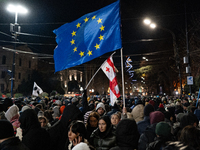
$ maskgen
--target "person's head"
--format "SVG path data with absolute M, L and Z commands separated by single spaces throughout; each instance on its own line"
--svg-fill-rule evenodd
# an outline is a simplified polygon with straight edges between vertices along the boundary
M 118 113 L 115 113 L 111 115 L 111 124 L 116 126 L 119 122 L 121 118 L 121 115 L 120 117 Z
M 90 114 L 87 121 L 87 125 L 86 126 L 94 127 L 98 127 L 98 122 L 100 117 L 98 113 L 97 112 L 94 112 L 90 113 Z
M 48 119 L 46 117 L 42 116 L 38 117 L 38 119 L 40 123 L 42 128 L 46 127 L 48 123 Z
M 150 113 L 154 111 L 154 108 L 152 104 L 147 104 L 144 108 L 144 116 L 149 116 Z
M 99 127 L 100 132 L 104 132 L 108 130 L 111 126 L 111 122 L 109 117 L 107 116 L 102 116 L 99 120 L 98 125 L 98 129 Z
M 196 149 L 196 148 L 200 148 L 200 141 L 199 143 L 200 139 L 200 131 L 195 127 L 191 125 L 187 125 L 189 126 L 184 127 L 182 131 L 181 132 L 180 139 L 178 139 L 186 145 L 188 145 Z
M 79 135 L 80 137 L 81 135 L 82 141 L 86 138 L 86 130 L 85 126 L 83 122 L 79 120 L 75 120 L 73 121 L 72 121 L 68 127 L 68 135 L 69 141 L 73 141 L 76 137 L 77 139 Z
M 169 124 L 165 122 L 160 122 L 158 123 L 157 123 L 155 132 L 157 136 L 168 137 L 171 133 L 171 128 Z
M 100 104 L 99 102 L 96 108 L 96 112 L 101 116 L 105 113 L 105 105 L 104 104 L 100 102 Z
M 129 147 L 133 149 L 137 149 L 138 147 L 138 141 L 140 136 L 138 130 L 137 125 L 135 121 L 136 120 L 128 119 L 122 119 L 118 124 L 116 128 L 116 133 L 117 145 L 120 147 Z
M 158 123 L 162 121 L 164 121 L 165 117 L 163 113 L 159 111 L 153 111 L 155 112 L 151 112 L 149 116 L 150 116 L 150 124 L 153 124 Z
M 14 130 L 12 125 L 9 121 L 5 120 L 0 120 L 0 143 L 1 143 L 6 139 L 13 137 L 14 137 Z

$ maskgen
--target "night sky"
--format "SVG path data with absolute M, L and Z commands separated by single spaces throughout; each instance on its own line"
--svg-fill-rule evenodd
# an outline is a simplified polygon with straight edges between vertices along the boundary
M 185 0 L 155 0 L 151 1 L 147 0 L 121 0 L 121 14 L 122 32 L 123 52 L 125 56 L 132 55 L 132 60 L 136 60 L 141 59 L 142 56 L 138 57 L 134 57 L 134 54 L 138 54 L 154 52 L 161 48 L 155 49 L 155 45 L 161 42 L 168 44 L 172 39 L 170 34 L 158 29 L 151 30 L 144 25 L 142 21 L 145 17 L 149 17 L 157 23 L 157 25 L 167 28 L 173 31 L 178 37 L 181 32 L 185 30 Z M 18 0 L 19 3 L 24 5 L 30 11 L 25 15 L 19 13 L 18 22 L 21 26 L 21 32 L 25 33 L 41 35 L 40 37 L 29 36 L 19 35 L 19 41 L 27 43 L 31 47 L 34 52 L 41 53 L 47 53 L 53 55 L 53 51 L 56 45 L 55 39 L 55 36 L 52 31 L 60 26 L 65 23 L 70 22 L 78 18 L 87 13 L 94 11 L 103 7 L 115 1 L 116 0 Z M 0 0 L 0 32 L 10 35 L 10 29 L 9 24 L 14 22 L 14 15 L 6 10 L 6 7 L 9 2 L 16 2 L 17 0 L 13 1 L 9 0 Z M 188 24 L 192 18 L 200 16 L 200 12 L 199 5 L 197 0 L 186 1 L 186 8 L 187 12 Z M 9 36 L 6 36 L 0 33 L 0 45 L 9 45 L 12 40 Z M 151 42 L 141 41 L 145 39 L 155 39 Z M 32 43 L 41 43 L 39 44 L 30 44 Z M 120 54 L 118 50 L 116 55 Z M 48 38 L 42 36 L 49 36 Z M 55 45 L 47 45 L 49 44 L 55 44 Z M 46 45 L 41 45 L 42 44 L 48 44 Z M 161 49 L 165 50 L 165 48 Z

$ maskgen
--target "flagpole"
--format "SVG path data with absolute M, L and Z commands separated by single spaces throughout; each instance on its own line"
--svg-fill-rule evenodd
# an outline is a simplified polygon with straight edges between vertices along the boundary
M 124 85 L 124 75 L 123 62 L 123 52 L 121 47 L 121 63 L 122 77 L 122 86 L 123 96 L 122 94 L 123 98 L 123 104 L 125 108 L 125 98 Z
M 92 77 L 86 86 L 85 90 L 86 90 L 93 79 L 98 72 L 101 68 L 100 66 L 99 68 Z
M 92 77 L 86 86 L 85 90 L 86 90 L 93 79 L 98 72 L 100 70 L 102 65 L 99 67 L 99 68 Z M 111 55 L 111 56 L 115 54 L 117 52 L 113 52 Z M 105 62 L 105 61 L 104 60 L 104 62 Z

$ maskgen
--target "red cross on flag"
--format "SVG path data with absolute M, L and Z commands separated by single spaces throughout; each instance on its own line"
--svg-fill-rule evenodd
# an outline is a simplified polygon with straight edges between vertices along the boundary
M 112 57 L 112 55 L 102 64 L 101 68 L 106 75 L 110 81 L 110 97 L 111 105 L 113 106 L 116 101 L 119 96 L 120 98 L 120 94 L 118 85 L 116 76 L 115 69 Z

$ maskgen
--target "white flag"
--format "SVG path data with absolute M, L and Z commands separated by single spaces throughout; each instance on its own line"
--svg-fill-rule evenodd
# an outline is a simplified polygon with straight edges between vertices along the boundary
M 120 94 L 118 85 L 116 76 L 115 69 L 112 57 L 111 55 L 102 65 L 101 68 L 104 72 L 110 81 L 110 95 L 111 105 L 113 106 L 116 101 L 119 96 L 120 98 Z
M 43 93 L 43 90 L 34 82 L 33 90 L 32 94 L 33 96 L 37 96 L 42 93 Z

